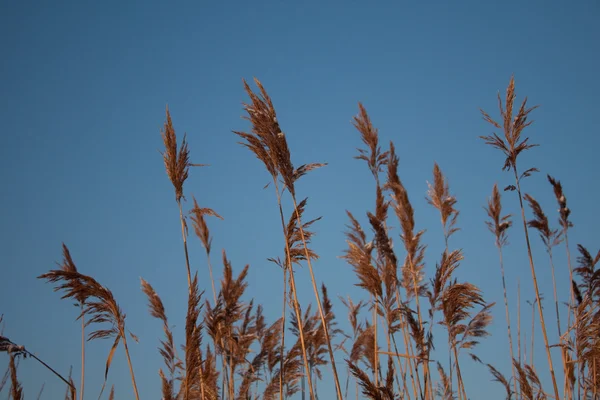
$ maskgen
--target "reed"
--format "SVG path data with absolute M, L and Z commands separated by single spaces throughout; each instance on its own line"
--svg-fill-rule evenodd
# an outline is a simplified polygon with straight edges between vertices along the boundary
M 184 186 L 192 166 L 186 137 L 178 143 L 168 107 L 161 135 L 164 146 L 161 157 L 175 194 L 181 228 L 188 290 L 181 354 L 161 297 L 148 281 L 140 280 L 150 316 L 160 322 L 162 330 L 157 349 L 164 364 L 157 373 L 163 400 L 189 400 L 286 399 L 306 391 L 311 400 L 317 400 L 325 384 L 332 386 L 338 400 L 352 398 L 352 380 L 356 398 L 418 400 L 469 400 L 469 382 L 463 370 L 467 361 L 486 369 L 507 399 L 554 399 L 597 398 L 600 394 L 600 272 L 600 255 L 578 243 L 577 266 L 572 266 L 568 235 L 573 225 L 561 182 L 547 175 L 559 207 L 558 228 L 553 228 L 539 202 L 531 194 L 522 192 L 523 180 L 538 171 L 534 167 L 519 173 L 521 154 L 535 146 L 523 134 L 534 107 L 527 107 L 527 98 L 517 107 L 514 80 L 511 76 L 504 101 L 498 96 L 500 123 L 482 110 L 483 120 L 502 132 L 480 137 L 504 155 L 503 170 L 512 171 L 515 180 L 504 190 L 518 197 L 534 293 L 527 316 L 532 329 L 521 346 L 521 284 L 517 282 L 516 354 L 507 284 L 512 278 L 505 272 L 505 254 L 513 216 L 504 213 L 500 189 L 495 185 L 484 209 L 498 255 L 511 369 L 510 374 L 480 359 L 475 351 L 489 334 L 494 303 L 487 300 L 481 289 L 460 271 L 466 253 L 455 244 L 459 212 L 446 175 L 437 163 L 433 164 L 433 181 L 420 188 L 440 219 L 443 250 L 429 276 L 426 261 L 427 244 L 416 211 L 412 188 L 407 186 L 394 142 L 382 147 L 379 134 L 362 103 L 352 121 L 363 145 L 353 157 L 366 164 L 375 184 L 372 208 L 361 214 L 347 211 L 346 248 L 340 257 L 348 264 L 362 293 L 359 298 L 339 296 L 347 311 L 349 332 L 340 329 L 327 285 L 317 281 L 314 263 L 320 256 L 313 250 L 314 226 L 321 218 L 308 218 L 309 201 L 296 190 L 300 178 L 327 163 L 293 165 L 287 138 L 279 123 L 273 102 L 260 81 L 256 80 L 257 92 L 244 80 L 243 87 L 250 101 L 243 104 L 250 132 L 234 131 L 245 147 L 261 161 L 272 180 L 283 239 L 283 256 L 266 258 L 281 269 L 282 316 L 268 322 L 265 309 L 250 297 L 249 264 L 236 271 L 223 248 L 220 283 L 211 261 L 212 239 L 206 218 L 224 219 L 211 208 L 201 207 L 194 196 L 192 206 L 186 207 Z M 67 246 L 62 244 L 62 264 L 37 278 L 52 284 L 64 299 L 74 300 L 81 311 L 81 357 L 80 400 L 90 392 L 91 381 L 85 375 L 85 340 L 113 339 L 105 363 L 102 396 L 116 349 L 123 344 L 135 399 L 140 397 L 127 340 L 138 340 L 125 325 L 126 316 L 110 290 L 78 270 Z M 0 351 L 9 353 L 8 367 L 0 385 L 9 388 L 11 398 L 22 399 L 24 391 L 17 375 L 18 362 L 25 356 L 35 358 L 67 385 L 66 399 L 76 400 L 77 391 L 70 373 L 68 380 L 27 350 L 9 340 L 0 329 Z M 559 343 L 550 346 L 543 306 L 542 289 L 529 237 L 530 229 L 537 231 L 548 254 L 554 303 L 554 314 Z M 212 295 L 204 299 L 203 283 L 192 269 L 188 239 L 188 219 L 204 250 Z M 534 352 L 536 318 L 540 323 L 553 388 L 549 394 L 538 374 Z M 562 301 L 556 272 L 561 266 L 555 257 L 565 241 L 570 281 L 567 318 L 559 305 Z M 301 289 L 295 277 L 305 266 L 315 298 L 312 304 L 301 305 L 297 297 Z M 550 347 L 560 347 L 563 378 L 561 398 Z M 346 376 L 339 376 L 335 361 L 343 356 Z M 436 344 L 448 345 L 448 354 L 436 349 Z M 107 398 L 115 398 L 114 385 Z M 526 218 L 525 203 L 532 218 Z M 432 326 L 441 325 L 440 335 Z M 331 380 L 322 382 L 329 371 Z

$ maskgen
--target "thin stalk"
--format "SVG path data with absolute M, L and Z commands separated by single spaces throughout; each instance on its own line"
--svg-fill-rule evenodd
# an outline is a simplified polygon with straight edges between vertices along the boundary
M 413 272 L 411 274 L 413 282 L 413 286 L 417 311 L 418 318 L 420 330 L 423 330 L 422 316 L 421 311 L 417 286 L 416 278 Z M 424 377 L 429 376 L 429 368 L 428 363 L 423 363 L 423 373 Z M 412 270 L 414 271 L 414 263 L 410 254 L 408 256 L 410 265 Z M 429 398 L 427 395 L 428 394 L 427 385 L 425 385 L 425 400 Z
M 235 389 L 234 384 L 235 386 L 234 375 L 233 354 L 233 349 L 231 343 L 230 344 L 230 348 L 229 367 L 230 375 L 231 379 L 229 379 L 229 383 L 230 399 L 234 400 L 235 396 Z M 230 333 L 230 338 L 232 338 L 231 331 Z
M 287 295 L 287 269 L 285 266 L 283 269 L 283 296 L 282 319 L 282 328 L 280 358 L 280 370 L 279 379 L 280 383 L 279 390 L 280 400 L 283 400 L 283 370 L 284 360 L 285 338 L 285 329 L 286 317 Z
M 441 220 L 442 224 L 443 232 L 445 247 L 445 254 L 448 254 L 449 246 L 448 244 L 449 240 L 449 236 L 448 231 L 443 219 Z M 424 376 L 426 389 L 431 391 L 429 393 L 434 394 L 433 386 L 429 370 L 427 370 L 427 374 L 428 375 Z M 431 312 L 429 324 L 429 335 L 431 335 L 433 326 L 434 318 L 434 312 Z M 451 357 L 449 357 L 450 385 L 450 392 L 452 392 L 452 374 Z M 431 349 L 432 348 L 428 347 L 427 354 L 427 358 L 429 358 Z M 428 393 L 426 392 L 426 399 Z
M 530 243 L 522 195 L 516 165 L 513 165 L 513 169 L 519 198 L 522 220 L 525 233 L 528 255 L 536 297 L 538 304 L 538 310 L 546 351 L 555 396 L 556 400 L 560 398 L 551 355 L 545 322 L 540 299 L 540 295 Z
M 569 244 L 568 237 L 568 227 L 564 227 L 564 231 L 565 245 L 566 249 L 568 265 L 569 269 L 569 276 L 570 282 L 569 286 L 570 290 L 570 294 L 569 309 L 567 319 L 567 330 L 571 331 L 571 316 L 572 312 L 575 319 L 575 305 L 574 293 L 572 284 L 573 280 L 573 270 L 571 262 L 571 257 Z M 577 348 L 577 339 L 576 334 L 573 339 L 574 348 Z M 578 368 L 573 368 L 574 374 L 577 380 Z M 572 398 L 574 392 L 574 387 L 573 387 L 570 394 Z M 567 379 L 565 375 L 565 383 Z
M 217 302 L 217 298 L 216 291 L 213 274 L 212 269 L 212 265 L 209 253 L 207 249 L 206 253 L 207 259 L 207 263 L 209 270 L 213 294 L 213 299 L 216 307 Z M 227 368 L 224 368 L 223 369 L 223 387 L 229 387 L 229 377 Z M 225 365 L 224 355 L 220 353 L 221 362 L 224 367 Z M 223 340 L 221 337 L 221 346 L 223 346 Z M 203 384 L 201 387 L 202 392 L 204 391 Z
M 283 212 L 280 191 L 279 193 L 279 188 L 276 178 L 274 178 L 274 184 L 276 192 L 282 227 L 285 240 L 286 259 L 286 263 L 285 267 L 290 269 L 290 283 L 293 296 L 294 309 L 298 323 L 298 327 L 302 350 L 303 360 L 305 371 L 305 375 L 308 381 L 310 399 L 314 400 L 315 398 L 313 391 L 312 381 L 309 372 L 309 368 L 303 328 L 303 321 L 299 306 L 299 302 L 297 296 L 294 273 L 291 261 L 291 257 L 289 245 L 286 235 L 286 227 Z M 283 356 L 281 360 L 280 375 L 283 374 Z M 284 325 L 282 335 L 285 335 L 285 327 Z M 280 395 L 281 393 L 281 387 L 280 389 Z
M 378 352 L 377 329 L 377 310 L 378 306 L 376 300 L 372 301 L 373 307 L 372 317 L 374 328 L 374 347 L 375 351 L 374 358 L 374 380 L 375 386 L 378 386 L 378 375 L 379 365 Z
M 449 372 L 449 377 L 450 391 L 452 394 L 453 388 L 453 374 L 452 353 L 453 347 L 452 343 L 452 339 L 448 333 L 448 350 Z M 459 399 L 462 394 L 460 391 L 460 387 L 459 385 L 458 395 Z M 457 377 L 457 382 L 458 380 L 458 375 Z
M 520 366 L 521 364 L 521 314 L 520 310 L 521 308 L 520 303 L 521 305 L 520 298 L 521 298 L 520 291 L 520 280 L 518 280 L 517 285 L 517 316 L 518 322 L 517 320 L 518 348 L 518 361 Z
M 568 237 L 568 229 L 564 227 L 564 234 L 566 251 L 569 270 L 569 274 L 570 282 L 573 282 L 573 270 L 571 262 L 571 257 L 569 244 Z M 570 321 L 571 313 L 575 314 L 574 308 L 574 294 L 572 284 L 570 284 L 570 304 L 567 323 L 567 327 L 570 327 Z
M 535 301 L 531 303 L 532 307 L 532 321 L 531 330 L 532 328 L 531 335 L 531 346 L 530 365 L 534 366 L 533 365 L 534 359 L 534 336 L 535 330 L 534 332 L 535 312 L 535 305 L 537 301 L 538 300 L 533 300 Z
M 316 299 L 327 345 L 334 377 L 337 395 L 339 400 L 343 400 L 341 388 L 339 383 L 339 379 L 336 366 L 330 338 L 322 306 L 313 271 L 311 259 L 306 242 L 301 220 L 295 195 L 292 194 L 292 198 L 300 234 L 304 247 L 307 264 L 308 265 L 312 284 Z
M 521 300 L 520 281 L 518 278 L 517 283 L 517 320 L 518 318 L 517 325 L 518 347 L 518 360 L 520 366 L 521 364 L 521 355 L 522 357 L 521 348 Z M 517 394 L 518 399 L 520 395 L 520 385 L 519 387 L 519 391 L 515 393 Z M 514 360 L 512 360 L 510 364 L 514 364 Z
M 80 306 L 82 312 L 81 315 L 81 372 L 80 395 L 80 400 L 83 400 L 84 393 L 85 369 L 85 319 L 83 311 L 83 303 L 81 303 Z
M 551 248 L 548 248 L 549 257 L 551 266 L 551 271 L 553 283 L 553 291 L 555 303 L 555 309 L 557 320 L 557 328 L 559 340 L 560 340 L 561 336 L 561 329 L 559 309 L 558 302 L 557 290 L 555 274 L 555 268 L 553 260 L 553 256 Z
M 300 313 L 295 282 L 295 278 L 292 270 L 290 267 L 290 280 L 291 288 L 294 298 L 294 307 L 296 315 L 298 321 L 300 338 L 301 342 L 301 346 L 303 350 L 303 361 L 305 365 L 306 376 L 308 383 L 309 389 L 309 393 L 311 400 L 316 400 L 313 392 L 312 381 L 309 372 L 308 361 L 306 351 L 303 329 L 302 324 L 303 321 Z
M 455 345 L 453 345 L 456 366 L 457 380 L 459 393 L 461 394 L 463 399 L 466 400 L 468 399 L 465 389 L 459 364 L 458 353 L 458 352 Z
M 411 357 L 406 358 L 407 366 L 406 370 L 410 372 L 411 382 L 415 398 L 417 398 L 417 390 L 414 377 Z M 412 347 L 408 338 L 407 326 L 404 322 L 402 324 L 403 339 L 407 352 L 412 353 Z M 398 361 L 399 368 L 404 378 L 407 371 L 403 371 L 397 346 L 394 336 L 391 335 Z M 396 283 L 395 290 L 396 301 L 399 308 L 401 305 L 399 289 L 398 285 Z M 376 183 L 377 191 L 380 187 L 380 181 L 378 172 L 372 170 Z M 388 229 L 387 222 L 385 219 L 383 223 L 386 234 L 388 234 Z M 405 392 L 407 396 L 409 395 L 405 380 L 403 379 L 404 382 Z M 419 386 L 419 392 L 422 395 L 420 380 L 418 380 Z M 418 368 L 416 365 L 414 368 L 417 374 L 418 379 Z M 401 315 L 401 319 L 405 318 Z M 417 358 L 413 356 L 412 358 Z
M 346 368 L 347 373 L 347 377 L 345 386 L 344 399 L 347 399 L 348 397 L 349 382 L 350 374 L 349 367 Z
M 400 362 L 400 355 L 396 353 L 391 353 L 391 339 L 392 335 L 391 333 L 389 324 L 388 323 L 387 330 L 386 334 L 387 333 L 386 337 L 388 353 L 387 355 L 391 358 L 394 354 L 396 357 L 398 364 L 398 370 L 400 374 L 401 376 L 403 373 L 403 369 Z M 402 387 L 399 380 L 398 376 L 399 374 L 394 374 L 396 379 L 397 387 L 398 385 L 398 391 L 403 390 L 406 392 L 408 391 L 405 380 L 403 383 L 404 383 L 404 390 Z M 381 353 L 383 352 L 378 352 Z
M 61 375 L 51 367 L 35 355 L 27 350 L 23 350 L 27 353 L 27 355 L 33 358 L 39 362 L 59 378 L 70 387 L 72 395 L 72 398 L 76 398 L 76 390 L 73 384 L 68 381 Z
M 594 358 L 593 361 L 593 365 L 592 382 L 593 398 L 598 398 L 597 395 L 597 382 L 596 363 L 596 358 Z
M 217 301 L 217 298 L 215 285 L 212 268 L 212 264 L 211 261 L 210 256 L 207 251 L 207 263 L 209 270 L 209 274 L 210 276 L 212 289 L 213 295 L 214 304 L 216 305 Z
M 123 343 L 126 355 L 129 368 L 131 376 L 132 383 L 136 400 L 139 400 L 139 396 L 135 378 L 128 347 L 126 337 L 125 335 L 122 335 Z
M 181 226 L 182 237 L 183 241 L 187 273 L 188 287 L 188 291 L 191 291 L 191 274 L 189 258 L 188 251 L 187 242 L 186 231 L 183 213 L 182 209 L 181 200 L 177 200 L 179 210 Z
M 42 399 L 41 398 L 41 396 L 45 387 L 45 383 L 43 383 L 41 388 L 38 394 L 37 399 L 38 400 Z
M 391 335 L 392 343 L 394 346 L 394 351 L 396 352 L 397 360 L 402 378 L 403 386 L 404 386 L 402 398 L 410 399 L 410 393 L 408 387 L 406 383 L 406 372 L 410 370 L 410 364 L 407 359 L 407 366 L 405 370 L 403 367 L 400 358 L 404 356 L 399 354 L 397 346 L 395 339 L 393 335 Z M 414 379 L 412 375 L 412 371 L 410 371 L 412 384 L 414 393 L 416 399 L 416 389 Z
M 418 366 L 415 364 L 413 367 L 412 360 L 414 355 L 408 332 L 407 323 L 403 314 L 402 317 L 401 326 L 402 328 L 404 345 L 408 353 L 411 357 L 407 358 L 407 370 L 410 371 L 410 375 L 415 399 L 419 398 L 417 394 L 418 392 L 421 396 L 423 395 L 420 381 L 418 373 Z M 401 308 L 400 292 L 397 284 L 395 292 L 397 305 Z M 398 352 L 394 336 L 392 337 L 396 352 Z M 417 379 L 414 378 L 416 373 Z M 415 373 L 413 375 L 413 370 Z
M 179 211 L 181 226 L 182 237 L 185 257 L 187 274 L 188 288 L 188 293 L 191 293 L 192 290 L 191 285 L 191 271 L 190 266 L 188 249 L 187 242 L 186 227 L 182 207 L 181 200 L 177 199 Z M 135 387 L 135 380 L 134 385 L 135 389 L 136 397 L 139 400 L 137 393 L 137 387 Z M 130 363 L 130 370 L 133 378 L 133 370 Z M 126 342 L 124 342 L 127 354 L 128 352 Z M 201 380 L 201 389 L 203 392 L 203 383 Z M 123 335 L 124 339 L 125 341 L 125 335 Z M 128 362 L 129 360 L 129 354 L 128 356 Z M 214 291 L 214 285 L 213 288 Z
M 561 331 L 560 315 L 559 310 L 557 290 L 555 274 L 555 268 L 553 258 L 553 254 L 551 245 L 549 245 L 547 249 L 549 257 L 551 267 L 551 271 L 553 284 L 553 291 L 555 306 L 555 310 L 557 321 L 557 326 L 558 338 L 561 343 L 563 342 Z M 567 380 L 567 375 L 566 373 L 567 369 L 565 357 L 564 349 L 565 348 L 561 347 L 561 359 L 563 367 L 563 370 L 565 373 L 563 389 L 563 394 L 567 395 L 567 390 L 566 386 Z
M 513 379 L 514 389 L 516 394 L 518 389 L 515 369 L 513 361 L 514 360 L 513 343 L 511 331 L 511 327 L 509 311 L 507 296 L 507 292 L 505 280 L 505 276 L 503 259 L 503 255 L 501 246 L 497 243 L 499 255 L 500 266 L 502 278 L 503 291 L 505 307 L 505 313 L 507 324 L 507 333 L 509 341 L 510 351 L 510 361 Z
M 199 367 L 200 365 L 199 372 L 200 384 L 201 396 L 201 400 L 205 400 L 204 383 L 203 377 L 202 360 L 200 356 L 200 354 L 198 354 L 199 356 Z
M 415 399 L 419 398 L 418 394 L 423 395 L 420 381 L 418 373 L 418 367 L 416 364 L 413 366 L 412 362 L 415 357 L 409 337 L 408 329 L 404 314 L 402 316 L 401 326 L 402 328 L 404 345 L 410 357 L 407 358 L 407 370 L 410 371 L 410 375 Z M 396 294 L 396 301 L 399 308 L 401 303 L 398 285 L 396 285 L 395 296 Z M 396 352 L 398 352 L 395 339 L 396 338 L 392 337 Z M 415 380 L 415 373 L 417 377 Z

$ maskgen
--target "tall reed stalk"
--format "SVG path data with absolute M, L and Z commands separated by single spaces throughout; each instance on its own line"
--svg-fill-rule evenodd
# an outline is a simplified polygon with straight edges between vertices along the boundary
M 511 325 L 506 284 L 503 256 L 502 248 L 508 244 L 507 230 L 512 226 L 511 214 L 502 215 L 501 196 L 496 183 L 493 188 L 492 195 L 485 209 L 491 221 L 486 221 L 486 225 L 495 237 L 495 245 L 498 250 L 501 275 L 507 327 L 507 333 L 510 349 L 510 360 L 514 389 L 515 394 L 518 394 L 517 379 L 513 359 L 515 361 L 513 341 L 511 331 Z M 519 337 L 518 342 L 519 364 L 520 362 L 520 325 L 519 323 L 518 334 Z M 518 318 L 520 322 L 520 314 Z
M 505 104 L 507 110 L 503 110 L 502 101 L 498 94 L 499 109 L 503 122 L 503 128 L 485 112 L 481 110 L 484 120 L 495 127 L 504 131 L 504 139 L 494 133 L 490 136 L 480 136 L 486 143 L 503 152 L 506 157 L 503 170 L 513 171 L 516 186 L 511 186 L 511 190 L 516 190 L 518 195 L 529 261 L 535 293 L 538 305 L 538 311 L 543 335 L 547 358 L 553 386 L 555 398 L 559 399 L 559 392 L 555 374 L 545 322 L 541 304 L 539 287 L 530 243 L 521 187 L 521 179 L 529 176 L 538 169 L 531 168 L 519 175 L 517 165 L 517 157 L 522 152 L 536 146 L 528 143 L 528 138 L 521 140 L 521 134 L 525 128 L 531 125 L 533 121 L 528 121 L 528 116 L 537 106 L 527 108 L 527 97 L 523 102 L 513 120 L 513 109 L 515 97 L 514 75 L 510 80 L 507 90 Z
M 291 290 L 293 297 L 294 310 L 298 323 L 298 328 L 302 351 L 305 374 L 308 381 L 310 398 L 314 399 L 313 387 L 307 355 L 305 334 L 303 330 L 302 317 L 300 311 L 292 262 L 291 250 L 289 244 L 289 238 L 286 232 L 278 183 L 278 178 L 289 179 L 297 178 L 308 171 L 294 171 L 290 160 L 290 156 L 285 137 L 280 128 L 273 105 L 270 98 L 260 82 L 255 78 L 255 83 L 259 88 L 261 95 L 255 94 L 244 79 L 244 87 L 251 100 L 252 104 L 244 104 L 244 108 L 249 116 L 244 118 L 252 123 L 252 133 L 233 131 L 246 142 L 242 144 L 251 150 L 264 165 L 271 176 L 274 183 L 284 232 L 286 259 L 284 268 L 289 268 Z M 284 374 L 283 360 L 280 369 L 280 374 Z M 280 399 L 283 395 L 283 390 L 280 383 Z M 283 377 L 279 382 L 283 382 Z
M 50 283 L 61 283 L 53 289 L 66 291 L 62 298 L 81 299 L 86 305 L 83 313 L 91 316 L 87 324 L 108 322 L 112 324 L 112 329 L 99 329 L 90 333 L 89 340 L 108 338 L 114 338 L 114 342 L 107 358 L 104 380 L 105 385 L 114 353 L 121 341 L 124 348 L 132 382 L 135 398 L 139 400 L 139 396 L 134 372 L 127 342 L 127 333 L 125 323 L 125 315 L 116 301 L 111 291 L 91 277 L 72 270 L 59 269 L 50 271 L 38 277 Z M 130 331 L 131 338 L 137 339 Z

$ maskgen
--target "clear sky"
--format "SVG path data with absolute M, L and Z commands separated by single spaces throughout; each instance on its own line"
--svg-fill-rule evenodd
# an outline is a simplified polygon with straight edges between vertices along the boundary
M 265 259 L 282 255 L 283 244 L 274 192 L 262 188 L 271 178 L 251 153 L 239 145 L 231 130 L 247 130 L 240 103 L 247 100 L 241 80 L 259 77 L 271 95 L 297 165 L 308 162 L 329 162 L 327 167 L 307 175 L 298 186 L 299 197 L 310 197 L 306 217 L 324 216 L 315 226 L 314 250 L 322 257 L 315 265 L 317 280 L 327 283 L 341 327 L 347 328 L 346 312 L 336 295 L 366 298 L 349 266 L 338 258 L 345 248 L 346 208 L 366 223 L 365 212 L 374 208 L 374 184 L 364 163 L 353 159 L 361 139 L 350 123 L 360 100 L 366 106 L 384 144 L 393 139 L 400 159 L 400 173 L 415 207 L 417 229 L 426 229 L 426 269 L 430 277 L 444 245 L 438 215 L 424 200 L 434 161 L 440 164 L 458 201 L 460 231 L 450 242 L 451 248 L 463 248 L 466 257 L 456 276 L 482 287 L 487 301 L 498 301 L 491 335 L 475 352 L 510 376 L 509 360 L 496 249 L 484 223 L 484 205 L 494 183 L 510 185 L 512 175 L 502 172 L 503 157 L 477 138 L 492 131 L 479 115 L 479 106 L 497 116 L 496 93 L 503 92 L 514 72 L 519 102 L 527 94 L 531 104 L 540 104 L 528 133 L 540 147 L 522 155 L 521 165 L 543 171 L 524 182 L 524 190 L 539 199 L 556 226 L 556 204 L 544 174 L 551 173 L 563 182 L 573 214 L 572 253 L 579 242 L 595 253 L 600 243 L 596 227 L 598 122 L 599 67 L 600 9 L 597 2 L 476 2 L 391 2 L 323 1 L 203 2 L 110 1 L 0 2 L 0 116 L 2 121 L 0 237 L 2 264 L 0 277 L 0 313 L 5 313 L 5 334 L 67 374 L 72 364 L 75 378 L 80 373 L 77 310 L 37 277 L 61 261 L 61 241 L 69 246 L 78 268 L 110 288 L 127 314 L 127 327 L 141 338 L 130 348 L 142 399 L 159 398 L 158 369 L 163 366 L 157 350 L 162 333 L 160 323 L 149 316 L 139 278 L 147 279 L 162 296 L 179 345 L 183 343 L 186 281 L 177 206 L 158 151 L 162 146 L 160 132 L 168 103 L 179 138 L 187 131 L 192 162 L 211 164 L 207 168 L 193 169 L 185 187 L 188 208 L 193 194 L 202 206 L 215 208 L 226 220 L 208 220 L 214 237 L 213 261 L 220 276 L 220 251 L 225 247 L 236 271 L 250 263 L 248 296 L 263 304 L 270 322 L 280 316 L 280 270 Z M 516 318 L 517 280 L 521 281 L 524 324 L 528 339 L 533 293 L 521 226 L 516 222 L 505 257 L 511 309 Z M 34 362 L 25 359 L 18 370 L 28 399 L 35 396 L 45 381 L 44 398 L 59 398 L 65 386 Z M 467 390 L 471 398 L 502 398 L 502 388 L 465 354 L 461 357 Z M 96 341 L 88 345 L 86 398 L 97 398 L 111 342 Z M 120 400 L 133 397 L 123 351 L 118 349 L 108 378 Z M 532 236 L 546 308 L 551 310 L 552 291 L 547 259 L 536 233 Z M 190 256 L 203 288 L 210 294 L 208 272 L 199 242 L 192 235 Z M 562 245 L 555 256 L 563 300 L 569 295 L 566 259 Z M 549 382 L 540 333 L 537 329 L 535 356 L 542 380 Z M 302 304 L 314 300 L 305 269 L 298 271 Z M 328 374 L 319 386 L 320 399 L 333 398 Z M 515 195 L 504 194 L 505 209 L 519 216 Z M 0 374 L 8 358 L 0 354 Z M 438 330 L 439 342 L 445 342 L 445 331 Z

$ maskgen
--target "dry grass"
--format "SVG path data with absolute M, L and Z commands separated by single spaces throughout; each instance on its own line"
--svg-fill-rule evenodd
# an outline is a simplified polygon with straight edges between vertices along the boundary
M 493 305 L 473 283 L 459 279 L 463 251 L 450 247 L 450 238 L 459 228 L 458 198 L 451 194 L 449 181 L 436 162 L 433 167 L 433 183 L 428 184 L 426 201 L 439 213 L 444 250 L 432 276 L 426 277 L 424 231 L 420 229 L 393 142 L 386 148 L 380 144 L 378 131 L 361 103 L 352 122 L 364 145 L 354 158 L 365 162 L 375 182 L 373 208 L 362 213 L 369 226 L 364 227 L 357 211 L 347 211 L 346 251 L 341 255 L 355 275 L 356 285 L 364 290 L 364 299 L 343 298 L 351 332 L 339 330 L 331 299 L 324 284 L 318 289 L 313 263 L 320 258 L 310 245 L 315 238 L 313 228 L 320 218 L 306 219 L 308 201 L 297 194 L 296 182 L 307 173 L 327 164 L 315 163 L 293 167 L 292 154 L 271 99 L 263 85 L 256 79 L 256 93 L 244 80 L 243 85 L 250 102 L 243 105 L 250 132 L 234 132 L 265 167 L 273 182 L 279 212 L 283 243 L 283 255 L 268 258 L 282 270 L 282 315 L 277 321 L 267 322 L 262 306 L 247 299 L 249 265 L 245 266 L 237 276 L 223 249 L 220 288 L 216 283 L 211 261 L 212 237 L 205 217 L 224 219 L 211 208 L 201 208 L 193 197 L 193 206 L 184 213 L 185 185 L 191 165 L 186 138 L 179 145 L 168 108 L 162 134 L 164 146 L 163 161 L 178 204 L 186 266 L 188 294 L 184 337 L 178 340 L 174 335 L 162 300 L 149 282 L 141 279 L 141 288 L 148 300 L 149 315 L 162 323 L 162 336 L 158 349 L 165 365 L 158 372 L 163 399 L 284 399 L 300 392 L 317 400 L 326 371 L 330 369 L 337 399 L 347 399 L 360 394 L 371 399 L 469 399 L 468 388 L 460 368 L 467 362 L 483 365 L 500 385 L 506 399 L 597 398 L 600 393 L 600 277 L 597 267 L 600 257 L 578 244 L 577 268 L 572 266 L 567 232 L 573 227 L 562 184 L 553 177 L 547 176 L 559 206 L 559 229 L 553 229 L 538 200 L 520 190 L 523 180 L 538 170 L 532 167 L 519 175 L 518 168 L 523 153 L 535 146 L 523 134 L 534 107 L 528 107 L 526 99 L 517 107 L 514 78 L 510 80 L 504 101 L 498 96 L 500 123 L 482 110 L 484 120 L 503 133 L 483 136 L 485 143 L 502 152 L 504 159 L 503 170 L 513 171 L 515 181 L 504 190 L 518 194 L 525 237 L 524 243 L 516 244 L 527 248 L 535 298 L 531 303 L 538 311 L 548 361 L 537 366 L 522 357 L 520 302 L 518 298 L 517 350 L 515 354 L 507 288 L 503 257 L 513 216 L 503 213 L 500 191 L 495 184 L 485 208 L 489 219 L 485 221 L 494 238 L 499 258 L 511 368 L 510 376 L 482 360 L 473 351 L 488 335 Z M 82 328 L 82 366 L 85 362 L 84 330 L 96 328 L 87 334 L 88 339 L 113 338 L 105 364 L 103 392 L 115 351 L 123 343 L 135 396 L 139 398 L 127 337 L 137 339 L 125 327 L 125 314 L 108 288 L 78 270 L 65 244 L 60 267 L 40 276 L 80 307 Z M 556 380 L 535 265 L 528 229 L 537 230 L 549 256 L 553 287 L 556 321 L 564 383 Z M 188 250 L 188 217 L 204 249 L 212 287 L 212 300 L 205 300 L 196 275 L 192 273 Z M 24 396 L 17 374 L 17 360 L 33 354 L 0 335 L 0 350 L 9 354 L 9 366 L 0 385 L 0 391 L 10 382 L 10 395 L 17 400 Z M 564 295 L 558 292 L 553 255 L 564 240 L 571 282 L 566 323 L 559 305 Z M 296 273 L 306 265 L 315 297 L 314 305 L 299 303 Z M 552 388 L 547 392 L 536 368 L 550 368 Z M 335 359 L 343 356 L 347 369 L 345 385 L 341 386 Z M 76 399 L 75 384 L 44 364 L 68 385 L 66 398 Z M 86 370 L 82 367 L 79 393 L 82 399 Z M 436 344 L 447 345 L 448 355 L 434 349 Z M 533 218 L 526 220 L 524 200 L 529 206 Z M 441 325 L 445 329 L 434 332 L 433 325 Z M 115 398 L 114 386 L 107 397 Z M 179 340 L 183 357 L 177 352 Z

